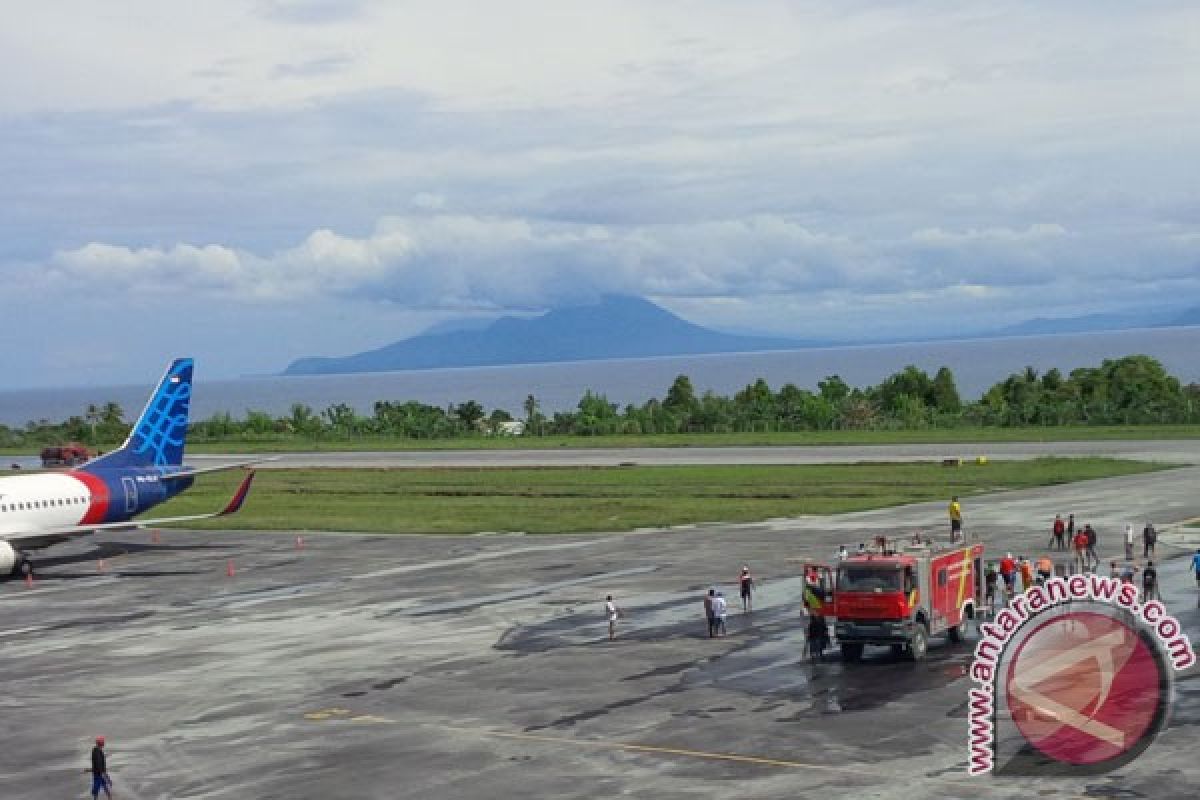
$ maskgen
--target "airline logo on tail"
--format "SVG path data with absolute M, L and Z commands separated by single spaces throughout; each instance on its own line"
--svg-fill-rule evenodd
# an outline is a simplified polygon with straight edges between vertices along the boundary
M 76 470 L 0 478 L 0 573 L 28 574 L 33 570 L 27 551 L 105 529 L 129 529 L 150 525 L 197 520 L 237 513 L 248 494 L 254 472 L 245 478 L 228 504 L 220 512 L 155 519 L 135 519 L 138 515 L 188 489 L 197 475 L 246 466 L 265 459 L 194 470 L 183 465 L 192 389 L 193 359 L 185 358 L 172 361 L 122 447 L 90 461 Z

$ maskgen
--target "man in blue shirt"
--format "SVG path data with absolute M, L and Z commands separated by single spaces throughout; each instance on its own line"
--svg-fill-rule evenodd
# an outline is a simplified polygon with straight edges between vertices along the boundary
M 1193 560 L 1191 566 L 1192 571 L 1195 573 L 1198 589 L 1200 589 L 1200 549 L 1197 549 L 1196 553 L 1193 557 Z

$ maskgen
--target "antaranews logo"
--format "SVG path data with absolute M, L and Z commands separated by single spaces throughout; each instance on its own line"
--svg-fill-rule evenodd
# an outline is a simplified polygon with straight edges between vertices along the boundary
M 1184 630 L 1159 601 L 1140 604 L 1137 588 L 1116 578 L 1088 574 L 1052 579 L 1017 596 L 989 623 L 982 624 L 970 676 L 977 685 L 969 690 L 969 774 L 1096 774 L 1118 768 L 1140 755 L 1165 725 L 1171 700 L 1174 674 L 1195 664 L 1196 657 Z

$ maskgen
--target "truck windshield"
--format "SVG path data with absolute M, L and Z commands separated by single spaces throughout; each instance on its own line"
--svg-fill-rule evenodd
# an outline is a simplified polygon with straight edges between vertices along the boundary
M 902 574 L 900 570 L 894 567 L 844 565 L 838 570 L 837 590 L 853 592 L 899 591 L 902 587 Z

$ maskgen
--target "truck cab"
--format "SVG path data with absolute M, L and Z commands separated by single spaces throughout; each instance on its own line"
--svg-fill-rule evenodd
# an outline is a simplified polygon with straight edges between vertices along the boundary
M 917 537 L 898 545 L 883 538 L 870 550 L 841 560 L 832 570 L 833 590 L 821 613 L 836 618 L 836 632 L 844 661 L 859 661 L 866 645 L 890 645 L 897 652 L 907 652 L 915 661 L 925 658 L 929 637 L 944 634 L 953 642 L 961 641 L 967 620 L 974 617 L 976 608 L 981 606 L 983 544 L 975 542 L 942 547 Z

